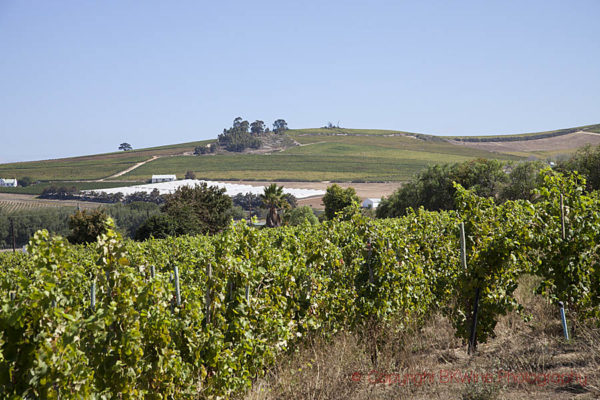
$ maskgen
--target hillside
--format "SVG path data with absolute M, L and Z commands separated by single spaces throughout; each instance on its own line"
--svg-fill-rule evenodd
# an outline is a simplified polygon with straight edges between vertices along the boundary
M 0 164 L 0 177 L 28 177 L 43 181 L 86 181 L 90 185 L 105 185 L 110 182 L 145 182 L 154 174 L 175 174 L 181 179 L 187 171 L 193 171 L 197 177 L 214 180 L 343 181 L 404 181 L 431 163 L 458 162 L 480 157 L 505 160 L 532 158 L 544 159 L 569 154 L 585 144 L 600 145 L 600 124 L 551 131 L 512 135 L 448 137 L 389 130 L 322 128 L 287 130 L 286 146 L 265 146 L 258 150 L 239 153 L 223 152 L 219 154 L 193 155 L 194 147 L 212 142 L 208 140 L 120 152 L 43 161 Z M 1 189 L 5 191 L 20 191 L 24 189 Z

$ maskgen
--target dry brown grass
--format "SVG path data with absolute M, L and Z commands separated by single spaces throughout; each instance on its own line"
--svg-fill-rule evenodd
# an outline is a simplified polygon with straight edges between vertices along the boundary
M 580 131 L 565 135 L 539 139 L 533 140 L 486 142 L 464 142 L 450 139 L 450 143 L 475 149 L 503 153 L 526 152 L 551 152 L 560 149 L 562 153 L 568 153 L 587 144 L 596 145 L 600 144 L 600 135 L 595 133 Z
M 343 332 L 328 340 L 316 337 L 306 342 L 295 352 L 282 358 L 243 398 L 247 400 L 302 399 L 321 400 L 354 399 L 542 399 L 550 400 L 571 398 L 584 399 L 600 399 L 600 329 L 595 321 L 580 325 L 575 338 L 567 343 L 563 338 L 558 312 L 542 298 L 531 294 L 536 279 L 524 278 L 517 294 L 525 308 L 525 312 L 534 317 L 527 323 L 515 312 L 502 318 L 495 329 L 496 337 L 484 344 L 480 344 L 476 355 L 468 357 L 465 345 L 454 336 L 452 327 L 448 320 L 439 315 L 432 317 L 421 329 L 394 334 L 394 328 L 353 333 Z M 477 382 L 461 381 L 470 374 L 473 378 L 477 373 Z M 576 377 L 569 382 L 570 373 Z M 529 384 L 525 379 L 533 379 Z

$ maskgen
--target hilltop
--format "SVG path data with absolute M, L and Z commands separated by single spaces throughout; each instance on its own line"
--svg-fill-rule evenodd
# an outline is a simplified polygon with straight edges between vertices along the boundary
M 0 164 L 0 177 L 30 177 L 34 180 L 49 182 L 85 181 L 86 187 L 106 187 L 118 182 L 145 182 L 154 174 L 175 174 L 181 179 L 188 170 L 194 172 L 197 178 L 215 180 L 310 181 L 376 182 L 381 181 L 404 181 L 431 163 L 459 162 L 479 157 L 504 160 L 539 159 L 553 159 L 573 153 L 578 148 L 587 144 L 600 145 L 600 124 L 550 131 L 511 135 L 449 137 L 390 130 L 330 128 L 292 129 L 285 131 L 281 140 L 269 142 L 257 149 L 240 152 L 221 151 L 216 154 L 194 155 L 195 148 L 216 142 L 207 140 L 110 153 L 41 161 Z M 8 189 L 2 191 L 26 191 L 27 188 Z M 41 186 L 36 189 L 27 189 L 34 194 Z

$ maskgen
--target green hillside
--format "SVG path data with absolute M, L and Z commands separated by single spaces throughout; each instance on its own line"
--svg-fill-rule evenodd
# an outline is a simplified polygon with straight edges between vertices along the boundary
M 276 180 L 331 180 L 400 181 L 405 180 L 429 164 L 444 162 L 458 162 L 480 157 L 503 159 L 518 159 L 518 157 L 498 154 L 456 146 L 444 141 L 425 141 L 405 136 L 301 136 L 296 130 L 289 133 L 300 145 L 281 152 L 266 154 L 211 155 L 195 157 L 176 157 L 162 158 L 142 166 L 123 176 L 124 179 L 133 180 L 146 179 L 155 173 L 172 173 L 181 177 L 189 170 L 194 171 L 198 177 L 209 179 Z
M 446 137 L 390 130 L 329 128 L 294 129 L 285 132 L 298 145 L 270 152 L 209 154 L 198 156 L 193 155 L 194 147 L 215 141 L 209 140 L 178 144 L 128 151 L 43 161 L 0 164 L 0 177 L 28 177 L 43 181 L 87 181 L 91 187 L 116 181 L 131 182 L 145 182 L 154 174 L 175 174 L 182 179 L 187 171 L 193 171 L 198 178 L 229 180 L 301 180 L 376 181 L 404 181 L 429 164 L 451 162 L 459 162 L 479 157 L 507 160 L 517 160 L 533 156 L 540 158 L 571 153 L 574 149 L 569 137 L 578 131 L 591 132 L 600 132 L 600 124 L 581 127 L 516 135 L 460 137 Z M 564 137 L 563 141 L 549 151 L 500 149 L 472 146 L 468 143 L 508 142 L 517 145 L 526 141 L 530 144 L 541 138 L 550 138 L 559 136 Z M 137 167 L 117 177 L 112 176 L 131 167 Z

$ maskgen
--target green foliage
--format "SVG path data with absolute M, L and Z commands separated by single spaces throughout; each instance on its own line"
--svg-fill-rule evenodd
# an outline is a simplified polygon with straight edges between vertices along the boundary
M 19 186 L 24 187 L 30 186 L 33 182 L 33 180 L 32 178 L 28 176 L 26 176 L 19 178 L 18 181 Z
M 12 219 L 14 226 L 15 238 L 16 246 L 20 248 L 26 244 L 36 231 L 43 229 L 65 236 L 69 233 L 68 220 L 75 210 L 74 208 L 47 208 L 41 209 L 28 210 L 24 212 L 21 211 L 9 214 L 0 211 L 0 248 L 8 248 L 12 246 L 12 239 L 10 225 Z
M 508 175 L 508 183 L 500 190 L 499 197 L 500 201 L 523 199 L 531 201 L 535 201 L 537 196 L 535 192 L 536 188 L 541 184 L 540 179 L 540 171 L 544 168 L 544 164 L 541 162 L 522 162 L 517 164 L 513 167 Z
M 261 145 L 261 143 L 259 139 L 255 137 L 248 131 L 250 126 L 248 122 L 239 117 L 235 119 L 232 127 L 228 129 L 224 129 L 223 133 L 218 136 L 218 145 L 229 151 L 236 152 L 240 152 L 248 148 L 258 149 Z
M 169 215 L 163 214 L 151 216 L 143 222 L 137 230 L 134 236 L 133 236 L 135 240 L 143 241 L 152 237 L 158 239 L 163 239 L 177 234 L 177 224 Z
M 282 133 L 287 130 L 288 130 L 288 126 L 286 121 L 282 119 L 277 119 L 273 124 L 273 131 L 276 133 Z
M 538 248 L 547 250 L 540 253 L 536 272 L 544 279 L 537 291 L 548 296 L 554 303 L 565 302 L 565 307 L 581 318 L 600 315 L 600 199 L 598 191 L 588 195 L 584 194 L 587 181 L 575 172 L 565 177 L 561 173 L 545 170 L 543 174 L 544 185 L 538 191 L 544 202 L 540 205 L 534 245 Z M 562 237 L 560 199 L 562 193 L 564 200 L 565 238 Z
M 264 193 L 259 196 L 264 206 L 269 210 L 267 215 L 266 222 L 266 227 L 276 227 L 281 225 L 281 218 L 279 211 L 281 208 L 288 205 L 283 192 L 283 186 L 279 186 L 274 183 L 264 188 Z
M 584 182 L 576 174 L 568 177 L 546 170 L 538 201 L 509 200 L 501 204 L 456 185 L 456 210 L 435 212 L 411 208 L 402 218 L 373 220 L 355 212 L 347 221 L 334 220 L 315 225 L 288 226 L 277 229 L 255 229 L 244 223 L 234 223 L 217 235 L 146 240 L 142 243 L 125 241 L 112 228 L 87 247 L 70 245 L 64 240 L 39 231 L 28 246 L 28 254 L 0 254 L 0 398 L 232 398 L 240 395 L 284 353 L 294 349 L 302 339 L 315 333 L 327 335 L 350 329 L 360 332 L 367 326 L 419 326 L 425 318 L 440 310 L 450 318 L 460 338 L 467 338 L 476 287 L 481 289 L 478 337 L 482 342 L 492 335 L 499 317 L 511 310 L 521 310 L 513 295 L 521 274 L 537 273 L 543 281 L 540 290 L 554 301 L 563 300 L 579 316 L 599 315 L 600 200 L 597 194 L 585 195 Z M 459 225 L 462 220 L 466 229 L 467 268 L 461 264 Z M 559 193 L 565 194 L 567 236 L 562 240 Z M 179 269 L 182 304 L 174 302 L 173 266 Z M 90 308 L 90 288 L 95 281 L 96 305 Z M 152 279 L 150 265 L 157 270 Z
M 75 207 L 61 207 L 59 208 L 45 208 L 20 211 L 8 214 L 0 212 L 0 248 L 8 248 L 12 246 L 12 239 L 10 229 L 10 220 L 13 219 L 17 248 L 26 245 L 36 231 L 44 229 L 59 235 L 66 236 L 70 233 L 69 218 L 76 211 Z M 133 202 L 127 205 L 122 204 L 108 205 L 104 211 L 114 219 L 119 231 L 123 234 L 132 237 L 140 225 L 149 217 L 159 213 L 159 208 L 156 204 L 145 202 Z
M 209 187 L 204 182 L 194 187 L 184 186 L 179 188 L 172 194 L 166 196 L 164 205 L 160 209 L 165 213 L 176 223 L 177 234 L 196 234 L 215 233 L 225 228 L 228 224 L 230 220 L 230 210 L 232 207 L 232 201 L 230 197 L 225 194 L 225 189 L 220 189 L 214 186 Z
M 265 132 L 265 125 L 264 121 L 258 120 L 257 120 L 250 124 L 250 129 L 251 133 L 255 135 L 259 135 Z
M 284 214 L 283 221 L 285 225 L 295 226 L 299 225 L 306 224 L 314 225 L 318 223 L 318 219 L 314 213 L 313 209 L 309 206 L 302 206 L 289 210 Z
M 214 143 L 210 143 L 205 145 L 197 146 L 195 147 L 194 152 L 195 155 L 199 155 L 206 154 L 215 153 L 216 149 L 216 144 Z
M 325 206 L 325 215 L 328 220 L 331 220 L 335 218 L 337 213 L 343 212 L 345 218 L 352 215 L 352 210 L 356 210 L 359 208 L 355 205 L 361 201 L 356 194 L 355 188 L 349 187 L 343 190 L 338 184 L 333 184 L 327 188 L 326 193 L 323 198 L 323 203 Z
M 77 210 L 69 219 L 69 228 L 72 230 L 68 237 L 69 242 L 76 244 L 83 244 L 97 241 L 98 236 L 107 232 L 112 222 L 109 222 L 109 217 L 103 209 L 97 209 L 93 210 Z
M 182 175 L 188 170 L 201 171 L 203 179 L 240 179 L 277 181 L 286 180 L 309 181 L 335 180 L 396 181 L 406 181 L 429 165 L 448 162 L 461 162 L 477 157 L 505 159 L 520 159 L 516 157 L 453 145 L 447 142 L 429 142 L 401 136 L 366 135 L 312 136 L 299 131 L 286 131 L 286 135 L 290 135 L 298 143 L 311 145 L 290 147 L 281 152 L 272 153 L 267 156 L 260 154 L 220 154 L 214 157 L 190 157 L 184 156 L 164 157 L 143 165 L 127 174 L 123 178 L 140 180 L 145 179 L 157 170 Z
M 377 217 L 397 217 L 405 214 L 408 207 L 417 208 L 422 206 L 431 211 L 454 209 L 454 201 L 455 189 L 452 183 L 456 182 L 469 189 L 473 189 L 477 195 L 487 197 L 496 196 L 503 183 L 508 179 L 503 171 L 503 164 L 496 160 L 478 159 L 458 164 L 433 165 L 417 175 L 413 180 L 404 185 L 390 196 L 382 201 L 377 210 Z
M 493 334 L 499 316 L 513 310 L 521 311 L 522 307 L 518 303 L 513 294 L 518 285 L 518 279 L 521 274 L 532 271 L 534 265 L 531 260 L 532 250 L 529 246 L 535 236 L 532 227 L 536 219 L 536 209 L 529 201 L 509 201 L 497 206 L 492 199 L 475 196 L 473 191 L 466 190 L 457 184 L 457 211 L 465 224 L 467 260 L 467 269 L 460 271 L 458 278 L 454 285 L 456 304 L 451 313 L 458 335 L 466 339 L 469 335 L 473 307 L 476 289 L 480 289 L 480 308 L 477 329 L 477 338 L 485 342 L 488 336 Z
M 586 189 L 589 191 L 596 190 L 600 190 L 600 146 L 592 147 L 588 145 L 579 150 L 569 159 L 565 161 L 559 162 L 557 169 L 564 173 L 575 170 L 586 177 Z

